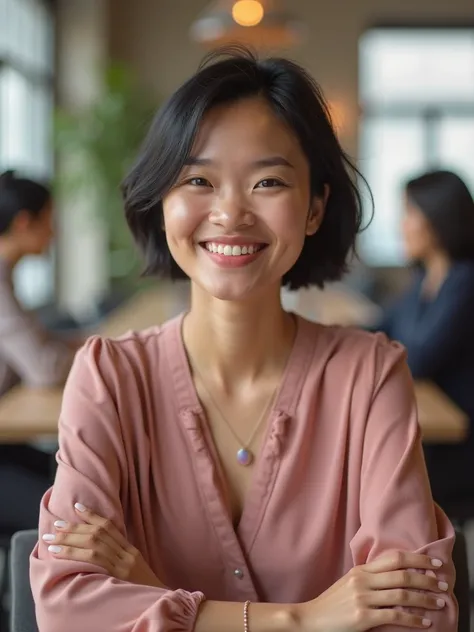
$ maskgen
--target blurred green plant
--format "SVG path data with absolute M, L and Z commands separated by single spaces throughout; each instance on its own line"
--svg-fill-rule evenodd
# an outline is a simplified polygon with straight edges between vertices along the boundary
M 56 184 L 59 192 L 68 199 L 82 199 L 91 200 L 90 209 L 105 227 L 108 240 L 110 283 L 126 283 L 131 280 L 136 281 L 140 262 L 125 220 L 119 186 L 124 174 L 133 161 L 157 106 L 148 95 L 138 87 L 132 73 L 124 66 L 114 63 L 106 69 L 103 87 L 99 96 L 91 105 L 77 110 L 58 109 L 55 115 L 55 146 L 65 166 L 59 173 Z

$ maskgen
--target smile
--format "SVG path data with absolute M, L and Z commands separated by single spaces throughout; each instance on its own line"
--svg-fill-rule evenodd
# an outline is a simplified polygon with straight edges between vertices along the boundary
M 206 241 L 199 244 L 203 251 L 209 256 L 212 261 L 220 267 L 229 269 L 234 268 L 241 268 L 251 264 L 259 258 L 268 245 L 264 243 L 248 243 L 232 244 L 215 241 Z
M 217 242 L 205 242 L 202 246 L 210 252 L 226 256 L 234 256 L 253 255 L 264 248 L 265 244 L 232 245 L 228 244 L 224 244 Z

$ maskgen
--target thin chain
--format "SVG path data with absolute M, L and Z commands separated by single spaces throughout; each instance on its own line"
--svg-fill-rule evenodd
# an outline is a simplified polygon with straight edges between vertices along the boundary
M 200 374 L 194 366 L 195 372 L 199 378 L 204 389 L 210 400 L 222 419 L 226 424 L 230 431 L 233 435 L 239 445 L 246 449 L 250 447 L 260 427 L 267 416 L 275 397 L 278 386 L 273 390 L 267 402 L 251 435 L 247 443 L 242 442 L 232 426 L 227 419 L 218 405 L 207 387 L 205 382 Z

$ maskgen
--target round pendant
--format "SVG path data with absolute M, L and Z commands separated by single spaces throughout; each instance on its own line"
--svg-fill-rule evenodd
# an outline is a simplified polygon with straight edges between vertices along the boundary
M 253 460 L 253 456 L 251 452 L 244 448 L 242 448 L 238 450 L 237 455 L 237 460 L 240 465 L 247 466 L 251 464 Z

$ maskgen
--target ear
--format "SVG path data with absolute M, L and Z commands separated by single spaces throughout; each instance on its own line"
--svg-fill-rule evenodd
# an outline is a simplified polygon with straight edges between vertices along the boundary
M 306 235 L 310 236 L 315 234 L 319 228 L 323 220 L 330 193 L 330 188 L 328 184 L 324 184 L 324 194 L 320 197 L 314 196 L 312 200 L 307 220 L 306 231 Z
M 11 224 L 11 228 L 12 232 L 22 233 L 28 230 L 31 226 L 33 219 L 30 213 L 25 210 L 20 210 L 16 215 L 13 220 Z

